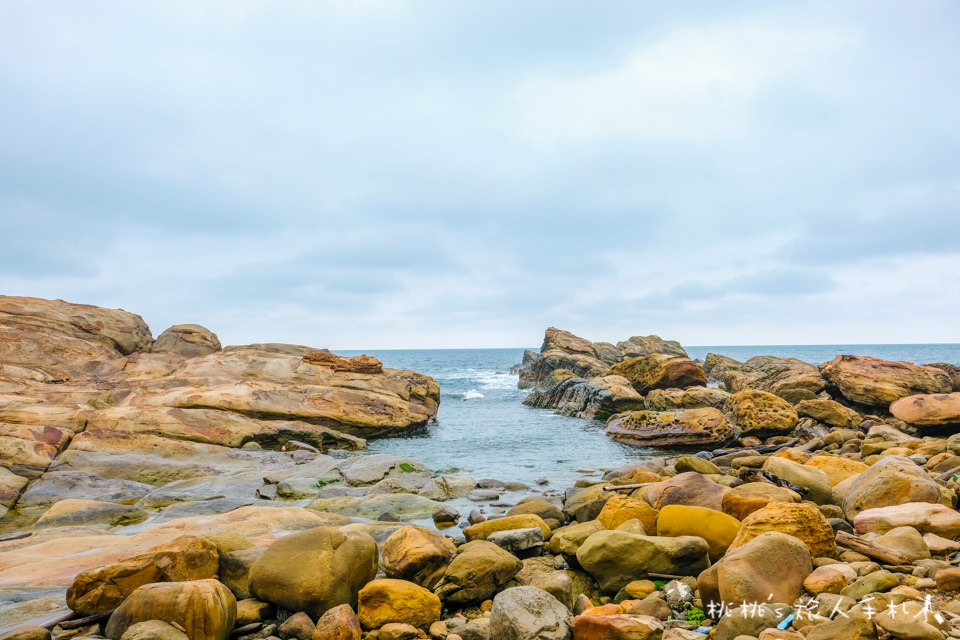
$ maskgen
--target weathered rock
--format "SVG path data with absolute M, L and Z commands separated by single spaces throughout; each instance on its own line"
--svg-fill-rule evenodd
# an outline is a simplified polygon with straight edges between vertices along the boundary
M 443 601 L 463 605 L 481 601 L 493 595 L 497 589 L 516 575 L 522 567 L 521 561 L 511 554 L 496 545 L 485 540 L 474 540 L 459 547 L 457 552 L 434 591 Z
M 542 498 L 535 497 L 531 499 L 525 498 L 507 512 L 508 516 L 523 514 L 535 514 L 544 520 L 553 519 L 559 522 L 563 523 L 566 518 L 562 510 L 552 503 Z
M 900 584 L 895 574 L 886 570 L 878 570 L 863 576 L 841 590 L 840 594 L 854 599 L 859 600 L 870 594 L 888 591 Z
M 620 355 L 620 359 L 646 356 L 654 354 L 664 354 L 687 357 L 687 353 L 677 341 L 671 340 L 665 340 L 656 335 L 648 336 L 634 336 L 626 340 L 617 343 L 616 348 Z
M 747 389 L 738 392 L 729 397 L 726 406 L 732 422 L 739 430 L 741 436 L 752 435 L 762 437 L 786 434 L 794 428 L 798 421 L 797 413 L 789 402 L 771 393 L 752 389 Z
M 705 606 L 713 602 L 715 607 L 723 603 L 793 602 L 801 594 L 804 580 L 813 570 L 809 549 L 804 543 L 790 535 L 778 532 L 767 532 L 728 552 L 723 558 L 700 574 L 697 581 L 702 600 Z
M 896 418 L 913 426 L 942 428 L 947 427 L 960 427 L 960 392 L 952 393 L 928 394 L 914 395 L 902 398 L 890 404 L 890 411 Z
M 513 529 L 491 533 L 486 539 L 507 551 L 521 558 L 539 555 L 543 552 L 544 538 L 542 530 L 536 527 Z
M 548 592 L 533 586 L 520 586 L 507 589 L 497 594 L 493 601 L 490 617 L 491 640 L 568 640 L 572 633 L 568 609 Z
M 51 640 L 51 634 L 49 630 L 43 627 L 32 625 L 24 625 L 4 633 L 0 634 L 0 640 Z
M 803 581 L 804 588 L 815 596 L 824 593 L 839 594 L 841 590 L 858 577 L 856 571 L 844 563 L 836 563 L 818 567 Z
M 127 628 L 121 637 L 121 640 L 189 640 L 188 636 L 183 632 L 166 622 L 159 620 L 149 620 L 134 624 Z
M 432 516 L 444 504 L 415 494 L 404 493 L 390 494 L 371 494 L 363 496 L 347 496 L 315 499 L 308 505 L 310 509 L 341 514 L 349 516 L 377 520 L 388 514 L 393 520 L 403 521 L 424 519 Z
M 806 634 L 806 640 L 877 640 L 877 633 L 876 626 L 873 621 L 858 617 L 838 617 L 835 619 L 815 626 Z
M 150 584 L 138 587 L 111 615 L 103 633 L 111 640 L 119 640 L 126 630 L 134 624 L 150 620 L 159 620 L 180 625 L 191 640 L 226 640 L 233 629 L 236 617 L 236 601 L 230 590 L 215 580 L 210 579 L 186 582 L 171 582 Z
M 612 362 L 603 362 L 599 357 L 594 344 L 569 332 L 550 327 L 545 332 L 544 340 L 540 350 L 540 355 L 532 364 L 531 386 L 538 386 L 549 377 L 552 372 L 559 369 L 568 369 L 574 376 L 588 378 L 606 374 Z
M 651 411 L 670 411 L 680 409 L 687 409 L 711 407 L 723 410 L 730 393 L 717 388 L 695 386 L 684 389 L 655 389 L 648 392 L 644 398 L 644 408 Z
M 605 591 L 613 594 L 633 580 L 646 577 L 650 573 L 664 573 L 680 575 L 696 575 L 709 565 L 709 546 L 703 538 L 686 536 L 672 538 L 640 535 L 619 531 L 601 531 L 590 536 L 577 550 L 577 560 L 584 569 L 593 576 Z
M 826 385 L 826 381 L 814 365 L 792 358 L 781 358 L 770 356 L 757 356 L 743 363 L 714 354 L 708 354 L 705 366 L 709 363 L 711 377 L 719 381 L 727 391 L 736 392 L 746 389 L 755 389 L 772 393 L 792 403 L 814 398 Z
M 205 327 L 195 324 L 182 324 L 171 326 L 159 335 L 152 346 L 152 351 L 158 353 L 169 353 L 185 357 L 191 357 L 208 355 L 221 350 L 222 346 L 216 334 Z
M 886 407 L 897 400 L 915 394 L 945 394 L 952 392 L 952 384 L 948 375 L 940 369 L 916 365 L 909 363 L 883 360 L 864 356 L 840 355 L 820 366 L 821 373 L 847 400 L 867 406 Z
M 406 580 L 431 590 L 436 586 L 457 550 L 454 544 L 447 538 L 434 531 L 414 526 L 403 526 L 391 535 L 384 544 L 382 552 L 382 562 L 387 577 Z
M 797 413 L 801 416 L 806 416 L 825 424 L 843 428 L 856 428 L 863 421 L 859 413 L 831 399 L 818 398 L 800 401 L 795 408 Z
M 912 527 L 905 526 L 892 529 L 873 540 L 875 544 L 898 551 L 903 554 L 912 562 L 931 557 L 930 551 L 920 533 Z
M 218 552 L 212 543 L 202 538 L 191 536 L 183 536 L 173 541 L 118 563 L 79 573 L 67 591 L 66 598 L 69 607 L 83 617 L 107 611 L 118 606 L 137 588 L 150 583 L 194 581 L 217 577 L 218 567 Z
M 834 531 L 821 512 L 815 505 L 806 502 L 798 504 L 779 502 L 773 502 L 753 512 L 744 519 L 737 535 L 730 545 L 730 549 L 737 549 L 766 532 L 775 531 L 791 535 L 805 544 L 813 557 L 835 557 L 837 553 Z
M 121 526 L 139 523 L 146 519 L 150 515 L 144 510 L 133 506 L 90 500 L 68 499 L 57 502 L 41 516 L 34 526 L 38 528 L 98 524 L 106 524 L 116 526 Z
M 847 479 L 867 470 L 870 467 L 861 461 L 835 456 L 820 455 L 807 460 L 804 464 L 815 467 L 825 473 L 832 487 Z
M 738 536 L 741 525 L 739 521 L 723 512 L 703 507 L 682 505 L 667 505 L 660 510 L 656 525 L 657 535 L 662 537 L 693 536 L 701 537 L 708 542 L 710 558 L 715 561 L 724 555 L 730 546 Z
M 723 498 L 730 489 L 719 484 L 699 473 L 693 472 L 685 472 L 659 483 L 645 487 L 641 491 L 642 499 L 658 510 L 666 506 L 675 504 L 693 506 L 699 506 L 721 511 Z
M 342 604 L 356 605 L 358 591 L 376 575 L 378 561 L 376 542 L 368 535 L 361 533 L 347 533 L 328 527 L 317 528 L 290 534 L 278 540 L 266 550 L 251 568 L 249 582 L 251 592 L 261 600 L 275 603 L 293 611 L 303 611 L 316 618 L 332 607 Z
M 788 604 L 758 600 L 754 600 L 742 605 L 727 609 L 724 616 L 720 620 L 715 630 L 714 640 L 734 640 L 760 636 L 764 630 L 774 628 L 794 611 Z
M 313 634 L 316 626 L 310 617 L 304 612 L 298 612 L 285 619 L 277 628 L 277 632 L 282 640 L 312 640 Z
M 359 620 L 354 611 L 348 604 L 342 604 L 327 610 L 318 621 L 313 636 L 313 640 L 360 640 L 362 636 L 362 631 Z
M 645 501 L 620 494 L 615 494 L 604 504 L 603 508 L 597 516 L 597 520 L 607 529 L 615 529 L 624 523 L 632 519 L 638 519 L 645 530 L 651 532 L 656 532 L 658 512 Z
M 793 503 L 800 502 L 801 496 L 793 491 L 770 483 L 760 482 L 751 482 L 733 488 L 724 494 L 722 500 L 722 511 L 741 521 L 752 513 L 768 504 L 776 502 Z
M 418 629 L 412 625 L 404 623 L 388 623 L 379 629 L 378 636 L 380 640 L 415 640 L 418 636 Z
M 249 587 L 249 574 L 252 567 L 263 554 L 264 549 L 256 547 L 237 550 L 220 554 L 218 574 L 219 580 L 228 587 L 238 600 L 248 599 L 253 595 Z
M 625 377 L 613 375 L 599 376 L 589 379 L 559 375 L 568 370 L 560 369 L 554 371 L 548 379 L 541 382 L 540 386 L 524 399 L 524 404 L 535 407 L 555 409 L 559 414 L 589 419 L 604 419 L 611 415 L 625 411 L 644 409 L 644 397 L 637 392 Z
M 653 389 L 682 388 L 694 386 L 706 386 L 706 375 L 700 366 L 684 356 L 658 353 L 648 355 L 628 358 L 610 368 L 610 374 L 622 376 L 628 380 L 639 394 L 644 394 Z
M 662 637 L 664 630 L 663 624 L 655 618 L 650 616 L 621 614 L 609 615 L 592 615 L 587 613 L 574 617 L 572 624 L 574 640 L 656 640 Z
M 947 637 L 945 632 L 951 631 L 951 625 L 947 621 L 938 622 L 933 611 L 923 603 L 914 601 L 905 601 L 892 611 L 888 609 L 878 612 L 875 618 L 876 625 L 890 634 L 893 638 L 907 638 L 913 640 L 943 640 Z
M 718 446 L 734 439 L 738 432 L 728 422 L 720 410 L 709 408 L 689 409 L 663 412 L 643 411 L 627 412 L 611 416 L 606 423 L 605 432 L 608 436 L 619 442 L 640 446 L 683 447 L 709 447 Z
M 426 628 L 433 622 L 441 618 L 441 602 L 438 596 L 424 588 L 408 581 L 388 578 L 370 581 L 359 591 L 357 615 L 362 626 L 367 629 L 377 629 L 387 623 L 396 623 L 409 624 L 415 627 Z
M 866 510 L 915 502 L 939 503 L 941 496 L 939 486 L 923 469 L 907 458 L 897 455 L 891 455 L 878 461 L 867 470 L 854 478 L 846 491 L 842 505 L 847 518 L 852 521 L 857 515 Z
M 309 364 L 328 368 L 338 372 L 343 372 L 373 374 L 379 374 L 383 372 L 382 362 L 371 356 L 363 355 L 352 357 L 339 356 L 326 349 L 307 352 L 303 357 L 303 362 Z
M 880 507 L 861 511 L 853 520 L 854 528 L 861 533 L 873 532 L 884 533 L 900 526 L 911 526 L 921 533 L 931 533 L 951 539 L 960 536 L 960 513 L 942 504 L 918 502 Z
M 589 536 L 599 531 L 605 530 L 604 525 L 595 519 L 585 522 L 572 524 L 555 530 L 547 544 L 547 548 L 554 554 L 562 554 L 566 556 L 575 556 L 577 550 Z
M 271 603 L 262 602 L 253 598 L 248 598 L 237 601 L 237 615 L 236 626 L 240 627 L 256 622 L 261 622 L 272 619 L 276 616 L 276 606 Z

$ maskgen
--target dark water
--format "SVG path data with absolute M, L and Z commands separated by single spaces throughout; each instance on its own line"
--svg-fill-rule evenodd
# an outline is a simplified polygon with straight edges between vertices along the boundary
M 507 349 L 415 350 L 387 350 L 365 352 L 380 359 L 386 367 L 410 369 L 433 376 L 441 386 L 441 402 L 437 421 L 421 433 L 408 437 L 377 440 L 370 443 L 369 451 L 411 457 L 436 470 L 455 467 L 479 479 L 486 477 L 531 483 L 540 477 L 547 477 L 553 486 L 568 486 L 587 469 L 620 466 L 657 451 L 637 449 L 613 442 L 604 435 L 602 422 L 559 416 L 548 410 L 530 408 L 521 403 L 528 392 L 517 389 L 517 377 L 505 373 L 522 359 L 523 348 Z M 692 358 L 703 358 L 710 351 L 743 361 L 755 355 L 794 357 L 813 363 L 825 362 L 841 352 L 922 363 L 937 362 L 960 364 L 960 344 L 942 345 L 836 345 L 714 346 L 686 348 Z M 341 355 L 358 355 L 360 351 L 340 351 Z

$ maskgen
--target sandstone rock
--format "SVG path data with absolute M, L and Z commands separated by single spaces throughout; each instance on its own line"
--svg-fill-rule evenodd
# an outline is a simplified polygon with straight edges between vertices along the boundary
M 802 499 L 796 492 L 769 483 L 759 482 L 750 482 L 731 489 L 722 496 L 722 511 L 741 521 L 755 511 L 773 502 L 797 503 Z
M 309 364 L 328 368 L 338 372 L 373 374 L 380 374 L 383 370 L 382 363 L 374 357 L 365 355 L 350 357 L 345 357 L 333 354 L 329 350 L 323 349 L 308 352 L 303 357 L 303 362 Z
M 293 611 L 303 611 L 316 618 L 332 607 L 342 604 L 356 605 L 358 591 L 376 575 L 378 561 L 376 542 L 368 535 L 360 533 L 347 533 L 328 527 L 317 528 L 290 534 L 278 540 L 268 548 L 250 570 L 250 590 L 258 599 L 275 603 Z
M 606 363 L 601 360 L 594 344 L 569 332 L 550 327 L 546 330 L 539 357 L 532 363 L 531 386 L 538 386 L 556 369 L 568 369 L 574 375 L 580 377 L 594 377 L 606 374 L 612 362 Z
M 816 596 L 822 593 L 828 593 L 839 594 L 841 590 L 858 577 L 856 571 L 844 563 L 837 563 L 818 567 L 804 580 L 803 585 L 806 590 Z
M 798 419 L 797 413 L 791 404 L 779 397 L 771 393 L 752 389 L 747 389 L 734 394 L 728 399 L 726 407 L 731 417 L 731 421 L 739 430 L 742 436 L 752 435 L 760 437 L 785 434 L 792 430 L 796 426 Z
M 573 636 L 574 640 L 656 640 L 662 637 L 664 628 L 661 622 L 650 616 L 620 614 L 612 615 L 592 615 L 585 613 L 575 617 L 572 622 Z
M 188 636 L 183 632 L 166 622 L 159 620 L 149 620 L 134 624 L 127 628 L 121 637 L 121 640 L 188 640 Z
M 24 625 L 4 633 L 0 634 L 0 640 L 51 640 L 51 634 L 49 630 L 43 627 L 32 625 Z
M 895 574 L 886 570 L 879 570 L 870 573 L 859 578 L 848 586 L 841 590 L 840 594 L 859 601 L 870 594 L 888 591 L 900 584 Z
M 948 538 L 960 537 L 960 513 L 944 505 L 922 502 L 901 504 L 861 511 L 853 520 L 855 529 L 861 533 L 873 532 L 884 533 L 898 527 L 909 526 L 922 533 L 931 533 Z
M 644 488 L 640 490 L 642 498 L 656 509 L 661 509 L 666 506 L 675 504 L 693 506 L 699 506 L 721 511 L 723 498 L 730 489 L 720 485 L 699 473 L 693 472 L 682 473 L 662 482 Z
M 662 412 L 640 411 L 628 412 L 614 415 L 607 421 L 605 431 L 608 436 L 619 442 L 640 446 L 685 447 L 707 447 L 720 445 L 734 439 L 737 433 L 719 410 L 712 408 L 703 408 Z
M 680 505 L 667 505 L 661 510 L 656 524 L 657 535 L 662 537 L 699 536 L 708 542 L 710 559 L 715 561 L 724 555 L 731 544 L 736 538 L 741 526 L 739 521 L 723 512 L 703 507 Z
M 924 609 L 923 603 L 912 601 L 905 601 L 893 611 L 885 610 L 878 612 L 875 618 L 876 625 L 890 634 L 893 638 L 908 638 L 912 640 L 944 640 L 946 636 L 945 631 L 950 631 L 951 627 L 946 621 L 939 623 L 935 618 L 935 613 L 928 608 Z
M 595 519 L 581 523 L 575 523 L 555 530 L 546 546 L 552 553 L 575 557 L 577 550 L 589 536 L 599 531 L 605 530 L 604 525 Z
M 692 471 L 706 475 L 715 474 L 722 474 L 722 470 L 714 463 L 706 459 L 694 456 L 683 456 L 674 462 L 674 468 L 678 473 L 682 473 Z
M 620 359 L 646 356 L 654 354 L 664 354 L 687 357 L 688 355 L 679 342 L 672 340 L 665 340 L 656 335 L 648 336 L 634 336 L 626 340 L 617 343 L 616 348 L 620 355 Z
M 715 359 L 710 374 L 721 383 L 726 390 L 736 392 L 746 389 L 755 389 L 772 393 L 792 403 L 814 398 L 826 385 L 826 381 L 814 365 L 792 358 L 780 358 L 769 356 L 757 356 L 744 363 L 739 363 L 731 359 L 724 359 L 721 364 Z
M 832 502 L 832 486 L 827 475 L 818 468 L 794 462 L 782 457 L 772 456 L 763 464 L 763 469 L 796 485 L 809 489 L 806 498 L 818 504 L 828 504 Z
M 137 588 L 150 583 L 194 581 L 217 577 L 218 554 L 214 545 L 205 539 L 192 536 L 183 536 L 171 542 L 152 549 L 148 552 L 118 563 L 83 572 L 76 576 L 66 595 L 68 607 L 84 617 L 107 611 L 118 606 Z
M 717 625 L 714 637 L 715 640 L 737 640 L 737 638 L 756 637 L 761 635 L 764 630 L 777 627 L 779 623 L 792 613 L 792 607 L 783 603 L 768 602 L 760 601 L 760 606 L 755 605 L 756 601 L 748 601 L 748 604 L 728 609 Z
M 236 626 L 239 627 L 256 622 L 262 622 L 276 617 L 276 606 L 271 603 L 262 602 L 253 598 L 248 598 L 237 601 L 237 613 Z
M 227 588 L 214 579 L 183 582 L 171 582 L 150 584 L 138 587 L 111 615 L 103 633 L 111 640 L 119 640 L 126 630 L 134 624 L 150 620 L 160 620 L 181 625 L 191 640 L 226 640 L 233 629 L 236 617 L 236 600 Z
M 730 545 L 730 549 L 737 549 L 766 532 L 775 531 L 791 535 L 805 544 L 813 557 L 835 557 L 837 553 L 834 531 L 821 512 L 815 505 L 808 503 L 797 504 L 778 502 L 773 502 L 749 515 L 744 519 L 737 535 Z
M 890 404 L 890 412 L 898 419 L 911 425 L 921 427 L 939 427 L 960 426 L 960 392 L 952 393 L 930 394 L 915 395 L 902 398 Z
M 447 566 L 456 552 L 456 548 L 450 540 L 436 532 L 419 527 L 405 526 L 392 533 L 383 546 L 382 559 L 384 569 L 387 577 L 408 580 L 418 585 L 432 590 L 440 580 Z
M 876 626 L 873 621 L 856 617 L 838 617 L 828 622 L 814 626 L 806 635 L 806 640 L 877 640 L 877 633 Z
M 638 393 L 644 394 L 653 389 L 680 388 L 695 386 L 706 386 L 706 376 L 701 367 L 684 356 L 655 353 L 650 355 L 628 358 L 610 368 L 610 375 L 619 375 L 629 380 Z
M 868 406 L 885 407 L 897 400 L 915 394 L 932 394 L 949 393 L 953 390 L 950 378 L 943 370 L 901 362 L 889 361 L 863 356 L 840 355 L 820 366 L 821 373 L 844 397 L 852 402 Z
M 544 539 L 542 530 L 536 527 L 513 529 L 491 533 L 486 539 L 507 551 L 521 558 L 540 555 L 543 551 Z
M 615 529 L 624 523 L 632 519 L 638 519 L 646 531 L 652 532 L 656 531 L 658 511 L 642 500 L 619 494 L 614 494 L 604 505 L 597 517 L 598 521 L 607 529 Z
M 922 559 L 931 557 L 930 551 L 920 533 L 912 527 L 906 526 L 892 529 L 872 541 L 877 544 L 901 552 L 912 562 Z
M 374 580 L 368 583 L 360 590 L 358 598 L 358 617 L 362 626 L 367 629 L 377 629 L 389 622 L 407 624 L 425 629 L 433 622 L 441 618 L 441 604 L 439 596 L 411 582 L 389 578 Z
M 822 398 L 804 400 L 798 403 L 795 408 L 799 416 L 806 416 L 825 424 L 837 427 L 856 428 L 863 421 L 859 413 L 833 400 Z
M 90 500 L 68 499 L 57 502 L 41 516 L 34 526 L 38 528 L 98 524 L 106 524 L 116 526 L 121 526 L 139 523 L 146 519 L 150 515 L 144 510 L 133 506 Z
M 378 520 L 387 515 L 393 520 L 403 521 L 423 519 L 430 517 L 439 509 L 443 507 L 442 503 L 415 494 L 399 493 L 397 494 L 370 494 L 363 496 L 348 496 L 315 499 L 308 505 L 310 509 L 335 513 L 374 520 Z
M 815 467 L 825 473 L 831 485 L 835 486 L 848 478 L 859 474 L 867 470 L 870 467 L 861 461 L 835 456 L 830 456 L 820 455 L 807 460 L 804 464 Z
M 561 523 L 565 521 L 566 517 L 561 509 L 552 503 L 543 498 L 535 497 L 531 499 L 525 498 L 507 512 L 508 516 L 533 513 L 544 520 L 553 519 Z
M 858 514 L 866 510 L 914 502 L 938 503 L 941 497 L 939 486 L 923 469 L 907 458 L 895 455 L 883 458 L 874 464 L 866 471 L 855 477 L 845 494 L 842 506 L 849 520 L 854 520 Z
M 379 629 L 378 636 L 380 640 L 415 640 L 418 636 L 418 629 L 411 625 L 404 623 L 388 623 Z
M 493 601 L 490 617 L 491 640 L 568 640 L 572 633 L 568 609 L 555 598 L 544 590 L 531 586 L 521 586 L 507 589 L 497 594 Z
M 350 605 L 342 604 L 327 610 L 318 621 L 313 636 L 313 640 L 360 640 L 362 636 L 362 631 L 359 620 Z
M 601 531 L 590 536 L 577 551 L 577 559 L 581 566 L 596 579 L 604 591 L 615 593 L 634 579 L 643 578 L 650 573 L 664 573 L 682 575 L 695 575 L 709 565 L 708 553 L 709 547 L 706 541 L 699 537 L 685 536 L 673 538 L 637 535 L 621 531 Z
M 718 388 L 695 386 L 684 389 L 654 389 L 649 391 L 644 398 L 644 408 L 651 411 L 670 411 L 680 409 L 687 409 L 711 407 L 723 410 L 730 394 Z
M 516 575 L 522 567 L 522 563 L 514 556 L 496 545 L 485 540 L 474 540 L 459 547 L 457 552 L 434 591 L 443 601 L 460 605 L 479 602 L 493 595 L 497 589 Z
M 247 548 L 220 554 L 219 559 L 218 578 L 224 585 L 228 587 L 238 600 L 244 600 L 252 596 L 249 586 L 249 574 L 252 567 L 263 554 L 264 548 Z
M 723 558 L 700 574 L 697 580 L 701 598 L 705 606 L 713 602 L 715 607 L 723 603 L 792 602 L 801 594 L 804 580 L 813 570 L 809 549 L 804 543 L 790 535 L 778 532 L 767 532 L 728 552 Z
M 566 369 L 560 369 L 553 372 L 550 378 L 541 382 L 540 386 L 526 397 L 523 401 L 525 405 L 541 408 L 553 408 L 560 414 L 588 419 L 603 419 L 622 411 L 644 409 L 644 397 L 637 392 L 626 378 L 616 375 L 599 376 L 589 379 L 559 375 Z
M 152 346 L 152 351 L 159 353 L 170 353 L 185 357 L 192 357 L 206 355 L 222 350 L 222 346 L 216 334 L 201 325 L 193 324 L 182 324 L 172 326 L 160 334 Z
M 298 612 L 285 619 L 277 628 L 277 632 L 282 640 L 312 640 L 313 634 L 316 626 L 310 617 L 304 612 Z
M 466 527 L 463 531 L 464 535 L 468 541 L 479 540 L 485 540 L 491 533 L 515 529 L 523 529 L 533 527 L 541 529 L 545 539 L 549 538 L 551 531 L 542 518 L 534 514 L 520 514 L 492 519 Z

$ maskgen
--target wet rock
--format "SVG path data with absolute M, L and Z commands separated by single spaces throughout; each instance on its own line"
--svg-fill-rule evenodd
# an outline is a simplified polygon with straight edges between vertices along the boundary
M 576 554 L 579 564 L 596 579 L 604 591 L 614 593 L 633 580 L 646 577 L 650 573 L 664 573 L 680 575 L 696 575 L 709 565 L 707 542 L 700 537 L 686 536 L 672 538 L 640 535 L 619 531 L 601 531 L 592 535 L 581 545 Z
M 391 535 L 384 544 L 382 554 L 382 562 L 387 577 L 407 580 L 427 589 L 432 590 L 440 580 L 447 566 L 456 552 L 456 548 L 450 540 L 433 531 L 416 526 L 403 526 Z
M 331 527 L 317 527 L 308 530 L 290 534 L 278 540 L 268 548 L 250 570 L 250 590 L 259 599 L 277 604 L 291 611 L 303 611 L 317 618 L 328 609 L 341 604 L 355 606 L 360 588 L 375 577 L 378 560 L 376 543 L 369 535 L 353 532 L 345 534 Z
M 952 392 L 952 384 L 948 375 L 939 369 L 902 362 L 889 361 L 863 356 L 840 355 L 820 366 L 821 374 L 849 401 L 867 406 L 886 407 L 897 400 L 915 394 L 943 394 Z
M 367 629 L 377 629 L 388 623 L 408 624 L 416 627 L 425 628 L 435 621 L 441 619 L 441 602 L 439 596 L 409 581 L 393 579 L 378 579 L 368 583 L 360 590 L 357 614 L 362 626 Z
M 573 634 L 567 608 L 548 592 L 533 586 L 521 586 L 507 589 L 497 594 L 493 601 L 490 618 L 491 639 L 496 640 L 568 640 Z
M 457 552 L 434 591 L 443 601 L 459 605 L 479 602 L 493 595 L 497 589 L 516 575 L 522 567 L 521 561 L 511 554 L 496 545 L 485 540 L 474 540 L 459 547 Z
M 236 600 L 227 588 L 214 579 L 186 582 L 174 582 L 150 584 L 139 587 L 114 611 L 105 627 L 104 635 L 111 640 L 119 640 L 131 625 L 150 620 L 162 620 L 180 625 L 191 640 L 226 640 L 233 629 L 236 617 Z

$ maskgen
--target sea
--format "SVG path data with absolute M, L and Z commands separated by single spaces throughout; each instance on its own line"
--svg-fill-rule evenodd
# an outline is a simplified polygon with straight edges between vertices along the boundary
M 597 475 L 601 470 L 630 464 L 662 452 L 619 444 L 604 436 L 604 422 L 561 416 L 548 409 L 531 408 L 521 403 L 530 391 L 517 388 L 518 376 L 508 374 L 511 367 L 521 362 L 524 348 L 468 349 L 338 351 L 340 355 L 351 356 L 366 353 L 380 359 L 385 367 L 414 370 L 434 377 L 440 385 L 441 399 L 437 421 L 413 434 L 369 441 L 367 453 L 386 453 L 418 460 L 435 471 L 532 484 L 541 481 L 552 487 L 566 487 L 582 476 Z M 960 364 L 960 344 L 887 344 L 883 345 L 781 345 L 684 347 L 691 358 L 702 359 L 711 352 L 743 361 L 758 355 L 791 357 L 819 365 L 840 354 L 854 354 L 908 362 Z

